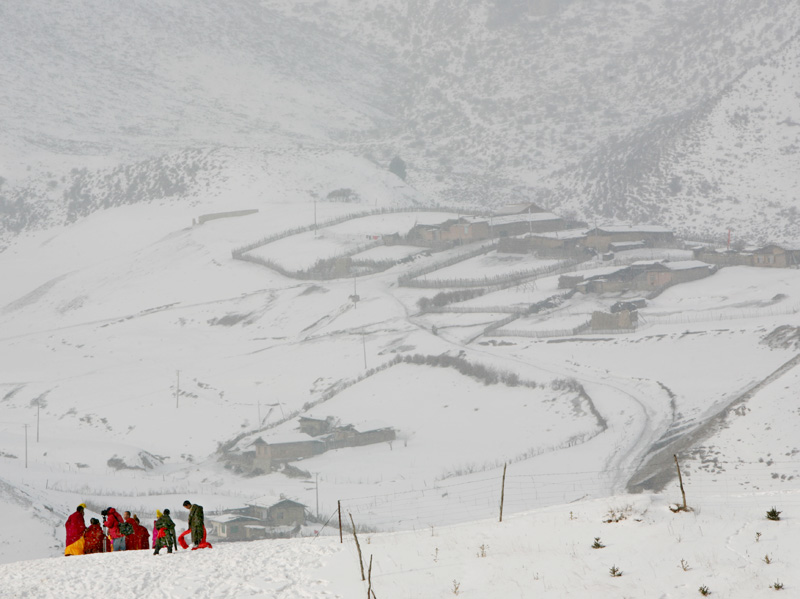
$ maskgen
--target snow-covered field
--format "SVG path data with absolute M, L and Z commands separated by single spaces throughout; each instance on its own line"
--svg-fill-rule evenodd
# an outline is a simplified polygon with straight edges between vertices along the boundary
M 559 264 L 559 260 L 551 260 L 541 259 L 532 255 L 501 253 L 493 251 L 488 254 L 468 259 L 456 264 L 439 270 L 432 274 L 427 274 L 426 279 L 434 281 L 459 279 L 480 280 L 486 278 L 534 273 Z
M 676 488 L 669 497 L 644 495 L 612 497 L 539 510 L 450 527 L 432 526 L 395 534 L 358 533 L 365 582 L 354 537 L 345 530 L 341 544 L 333 521 L 320 537 L 217 545 L 213 549 L 156 556 L 147 551 L 35 560 L 0 565 L 0 598 L 75 599 L 94 596 L 223 599 L 266 597 L 278 599 L 345 598 L 362 596 L 371 588 L 377 597 L 545 597 L 553 599 L 588 596 L 600 599 L 623 597 L 696 597 L 702 587 L 714 597 L 772 598 L 778 586 L 791 597 L 800 584 L 797 547 L 798 521 L 792 514 L 800 505 L 798 494 L 755 494 L 693 495 L 691 486 L 686 502 L 693 511 L 673 514 L 667 503 L 681 503 Z M 765 513 L 774 507 L 783 512 L 780 521 L 767 521 Z
M 510 314 L 491 312 L 491 305 L 528 305 L 558 292 L 554 275 L 465 302 L 465 306 L 486 301 L 487 313 L 416 314 L 417 299 L 435 293 L 397 287 L 397 275 L 415 264 L 358 279 L 358 305 L 352 303 L 353 281 L 303 282 L 284 278 L 266 268 L 233 260 L 229 249 L 252 237 L 258 220 L 283 213 L 267 204 L 255 216 L 221 220 L 186 229 L 186 214 L 167 206 L 157 211 L 122 208 L 133 233 L 101 254 L 93 249 L 114 233 L 114 209 L 68 227 L 22 238 L 0 257 L 0 269 L 10 283 L 2 289 L 2 447 L 3 504 L 33 510 L 29 536 L 16 531 L 25 549 L 2 549 L 3 560 L 59 554 L 62 520 L 80 500 L 151 514 L 188 496 L 199 496 L 209 512 L 241 505 L 258 497 L 292 497 L 327 519 L 339 499 L 364 524 L 386 530 L 402 530 L 492 517 L 502 465 L 508 461 L 514 477 L 508 479 L 507 514 L 623 492 L 631 479 L 665 467 L 657 449 L 689 432 L 700 434 L 706 422 L 749 393 L 753 402 L 768 392 L 777 411 L 792 411 L 791 368 L 772 382 L 767 377 L 795 356 L 796 345 L 763 342 L 778 326 L 797 326 L 799 316 L 789 310 L 682 324 L 648 324 L 633 334 L 611 336 L 583 335 L 577 338 L 481 337 L 485 328 Z M 354 424 L 380 421 L 397 429 L 396 442 L 332 451 L 297 463 L 317 481 L 314 485 L 276 473 L 245 479 L 218 464 L 214 449 L 242 434 L 241 450 L 254 438 L 293 433 L 297 416 L 308 414 Z M 742 309 L 772 310 L 797 304 L 797 270 L 728 268 L 708 278 L 668 289 L 642 310 L 643 318 Z M 490 384 L 449 368 L 404 364 L 372 372 L 398 356 L 444 354 L 537 383 L 536 388 Z M 689 478 L 704 476 L 707 456 L 734 464 L 727 447 L 765 441 L 758 425 L 718 445 L 713 429 L 682 451 Z M 510 323 L 504 330 L 561 328 L 616 300 L 578 294 L 554 309 Z M 790 490 L 798 470 L 791 447 L 780 446 L 786 459 L 774 477 L 731 481 L 729 489 Z M 583 387 L 586 397 L 552 386 L 571 378 Z M 408 215 L 399 215 L 396 228 L 384 215 L 385 230 L 404 228 Z M 775 459 L 776 448 L 744 462 Z
M 781 2 L 496 2 L 391 4 L 365 0 L 230 2 L 182 0 L 158 4 L 32 0 L 0 6 L 0 81 L 0 511 L 5 515 L 0 546 L 0 597 L 353 597 L 366 592 L 350 536 L 342 546 L 334 533 L 337 504 L 361 526 L 361 547 L 377 597 L 687 597 L 706 587 L 714 597 L 769 597 L 783 582 L 790 597 L 798 586 L 797 555 L 800 283 L 797 269 L 725 268 L 706 279 L 671 287 L 642 308 L 640 329 L 628 334 L 531 335 L 569 329 L 634 292 L 572 298 L 509 322 L 532 305 L 564 292 L 551 274 L 463 301 L 445 292 L 442 313 L 421 312 L 448 279 L 490 280 L 553 265 L 553 261 L 493 252 L 453 263 L 472 246 L 436 253 L 401 247 L 372 247 L 379 237 L 513 202 L 534 201 L 564 218 L 594 226 L 616 218 L 682 228 L 703 240 L 798 243 L 798 4 Z M 138 513 L 146 523 L 167 506 L 180 518 L 184 498 L 204 504 L 207 514 L 287 498 L 303 503 L 317 538 L 216 545 L 212 551 L 154 557 L 144 552 L 63 559 L 63 520 L 83 501 L 92 515 L 109 505 Z M 396 441 L 338 449 L 293 462 L 295 470 L 250 476 L 246 455 L 255 439 L 298 438 L 297 418 L 306 415 L 364 426 L 396 426 Z M 338 255 L 399 262 L 386 272 L 324 281 L 293 279 L 258 264 L 232 259 L 233 251 L 299 229 L 306 230 L 250 251 L 291 271 Z M 616 267 L 596 260 L 574 268 L 588 277 L 640 260 L 690 260 L 686 249 L 619 252 Z M 666 505 L 678 501 L 673 453 L 681 464 L 692 512 L 673 514 Z M 309 227 L 383 208 L 417 210 L 357 218 L 313 232 Z M 404 275 L 423 277 L 431 288 L 403 288 Z M 763 517 L 772 506 L 784 512 L 780 523 Z M 206 220 L 207 216 L 242 211 L 249 215 Z M 505 521 L 496 522 L 502 492 Z
M 371 247 L 384 235 L 398 234 L 405 236 L 415 224 L 429 224 L 442 222 L 456 216 L 452 214 L 432 212 L 411 212 L 398 214 L 370 216 L 352 219 L 339 224 L 301 233 L 260 246 L 247 252 L 247 255 L 269 261 L 289 271 L 297 271 L 309 269 L 322 260 L 351 255 L 372 259 L 370 252 L 379 249 Z M 388 248 L 381 246 L 382 250 L 375 255 L 379 256 L 398 255 L 402 257 L 423 251 L 419 247 L 415 253 L 406 248 L 398 252 L 387 252 Z

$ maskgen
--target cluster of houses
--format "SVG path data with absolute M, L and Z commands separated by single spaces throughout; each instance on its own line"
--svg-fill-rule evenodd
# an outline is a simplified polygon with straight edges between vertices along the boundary
M 721 249 L 706 247 L 698 247 L 693 250 L 694 256 L 699 260 L 720 266 L 735 266 L 739 265 L 772 268 L 783 268 L 800 266 L 800 248 L 776 244 L 769 244 L 760 248 L 745 249 L 741 250 Z
M 465 216 L 432 225 L 415 225 L 403 239 L 398 236 L 386 243 L 403 243 L 440 249 L 487 239 L 497 239 L 497 251 L 508 253 L 535 253 L 543 257 L 582 259 L 600 255 L 606 260 L 612 260 L 616 252 L 647 248 L 686 248 L 669 228 L 656 225 L 607 225 L 590 227 L 585 223 L 564 219 L 529 202 L 505 206 L 490 217 Z M 693 260 L 671 261 L 661 260 L 641 261 L 622 267 L 610 268 L 601 273 L 560 276 L 559 287 L 574 292 L 603 294 L 607 293 L 640 292 L 644 297 L 641 302 L 673 285 L 710 276 L 720 267 L 741 265 L 771 268 L 800 267 L 800 249 L 777 244 L 770 244 L 763 247 L 737 250 L 699 246 L 693 249 Z M 637 327 L 639 305 L 626 301 L 624 306 L 605 312 L 594 312 L 590 328 L 595 331 L 629 330 Z
M 512 253 L 529 253 L 533 252 L 555 256 L 587 255 L 647 247 L 671 247 L 677 244 L 674 232 L 667 228 L 655 225 L 614 225 L 590 228 L 583 222 L 566 219 L 545 210 L 535 204 L 528 202 L 508 205 L 498 210 L 490 217 L 463 216 L 436 224 L 415 225 L 404 238 L 398 235 L 384 238 L 387 244 L 403 244 L 418 245 L 438 249 L 490 239 L 498 239 L 498 251 Z
M 586 224 L 566 220 L 531 203 L 520 203 L 506 206 L 497 211 L 490 217 L 463 216 L 436 224 L 427 224 L 415 225 L 404 238 L 398 236 L 389 242 L 423 246 L 438 249 L 495 238 L 503 238 L 520 235 L 558 231 L 569 229 Z
M 418 245 L 439 249 L 489 239 L 498 239 L 498 252 L 517 253 L 537 253 L 544 256 L 561 257 L 601 254 L 608 257 L 619 251 L 654 247 L 665 248 L 682 246 L 683 242 L 667 227 L 645 224 L 641 225 L 619 224 L 590 227 L 584 222 L 566 219 L 547 211 L 532 202 L 507 205 L 499 209 L 490 217 L 463 216 L 436 224 L 415 225 L 406 236 L 384 236 L 385 243 Z M 693 249 L 695 259 L 716 266 L 745 265 L 759 267 L 783 267 L 800 266 L 800 248 L 768 243 L 765 247 L 739 250 L 698 247 Z
M 252 449 L 236 455 L 227 456 L 228 461 L 236 466 L 238 471 L 251 474 L 267 473 L 283 466 L 286 472 L 291 471 L 290 462 L 295 462 L 335 449 L 361 446 L 384 442 L 390 443 L 396 439 L 395 428 L 378 423 L 341 424 L 335 417 L 315 418 L 311 413 L 298 419 L 299 426 L 297 431 L 279 435 L 271 435 L 268 442 L 261 437 L 256 438 L 251 444 Z M 216 540 L 237 541 L 270 538 L 286 538 L 298 535 L 306 524 L 307 516 L 306 506 L 286 498 L 274 504 L 258 501 L 218 514 L 206 516 L 210 532 Z M 297 468 L 293 472 L 310 476 Z
M 342 424 L 332 417 L 315 418 L 310 414 L 299 418 L 299 426 L 297 431 L 272 435 L 266 441 L 261 437 L 256 438 L 251 445 L 252 449 L 236 455 L 227 456 L 227 460 L 240 472 L 254 474 L 268 473 L 290 463 L 313 457 L 331 450 L 348 447 L 355 447 L 385 442 L 390 443 L 396 439 L 395 429 L 382 423 L 362 422 L 357 425 L 349 424 Z
M 270 538 L 288 538 L 298 535 L 306 523 L 307 517 L 305 505 L 289 499 L 283 499 L 271 505 L 257 500 L 240 508 L 227 510 L 220 514 L 206 515 L 207 530 L 215 540 L 230 541 L 240 541 Z
M 612 268 L 606 272 L 589 276 L 579 275 L 564 275 L 559 278 L 559 289 L 575 289 L 583 293 L 608 293 L 624 291 L 651 291 L 662 290 L 667 287 L 676 284 L 704 278 L 712 274 L 717 270 L 717 266 L 697 260 L 693 260 L 669 262 L 661 260 L 638 261 L 626 267 Z

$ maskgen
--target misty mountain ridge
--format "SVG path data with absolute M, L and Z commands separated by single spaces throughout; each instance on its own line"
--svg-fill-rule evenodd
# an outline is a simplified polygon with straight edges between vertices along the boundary
M 84 1 L 79 9 L 49 0 L 37 0 L 20 9 L 2 8 L 5 97 L 0 109 L 2 172 L 0 227 L 7 232 L 63 221 L 119 201 L 101 185 L 86 185 L 116 168 L 137 173 L 137 190 L 124 192 L 128 201 L 195 197 L 204 191 L 191 186 L 193 178 L 219 176 L 218 165 L 199 157 L 218 147 L 304 150 L 343 151 L 385 170 L 392 156 L 401 155 L 408 165 L 408 182 L 427 202 L 488 207 L 525 198 L 587 218 L 660 222 L 697 236 L 718 237 L 730 226 L 744 238 L 783 241 L 797 237 L 795 161 L 797 142 L 797 49 L 800 7 L 782 2 L 558 2 L 481 1 L 455 5 L 424 1 L 390 7 L 370 2 L 236 2 L 221 8 L 208 1 L 182 2 L 157 9 L 138 1 L 121 7 L 103 0 Z M 751 211 L 726 209 L 738 202 Z

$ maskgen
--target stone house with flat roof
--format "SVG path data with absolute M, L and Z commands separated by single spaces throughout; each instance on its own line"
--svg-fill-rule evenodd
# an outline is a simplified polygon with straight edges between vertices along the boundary
M 676 239 L 673 231 L 668 228 L 656 225 L 606 225 L 593 228 L 587 232 L 585 246 L 600 252 L 608 252 L 612 243 L 631 242 L 642 242 L 645 247 L 670 247 L 676 244 Z

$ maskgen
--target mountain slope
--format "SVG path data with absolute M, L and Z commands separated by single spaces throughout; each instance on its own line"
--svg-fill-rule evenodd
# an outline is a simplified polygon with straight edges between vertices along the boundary
M 672 154 L 675 135 L 689 145 L 709 136 L 690 128 L 742 75 L 779 51 L 800 27 L 800 7 L 782 2 L 630 2 L 580 3 L 481 1 L 462 5 L 420 0 L 392 7 L 366 0 L 304 3 L 239 1 L 222 10 L 211 2 L 178 2 L 159 8 L 135 1 L 121 9 L 105 0 L 86 0 L 69 8 L 51 0 L 36 0 L 21 7 L 0 7 L 5 29 L 0 76 L 7 82 L 0 105 L 0 176 L 8 181 L 0 189 L 0 212 L 22 211 L 18 203 L 34 204 L 42 194 L 27 191 L 70 179 L 70 167 L 92 169 L 122 164 L 129 169 L 148 157 L 162 163 L 143 187 L 159 194 L 159 179 L 169 177 L 170 159 L 161 155 L 220 146 L 271 148 L 308 144 L 347 152 L 384 166 L 398 153 L 408 162 L 409 182 L 430 199 L 491 206 L 531 196 L 555 209 L 577 210 L 590 219 L 596 216 L 649 219 L 696 232 L 711 227 L 714 202 L 737 191 L 715 181 L 728 170 L 739 172 L 761 142 L 743 137 L 741 155 L 728 156 L 713 141 L 696 158 L 706 169 L 720 160 L 731 164 L 704 185 L 685 172 L 697 166 L 653 167 L 647 146 L 659 156 Z M 797 209 L 787 190 L 797 182 L 790 174 L 763 201 L 775 204 L 774 211 L 753 207 L 760 231 L 766 231 L 771 214 Z M 771 92 L 755 83 L 750 90 L 763 96 L 756 103 L 768 102 Z M 710 208 L 692 214 L 688 200 Z M 695 191 L 692 197 L 671 191 L 682 186 Z M 643 175 L 649 180 L 641 194 L 636 180 Z M 676 204 L 671 209 L 655 210 L 654 204 Z M 761 169 L 750 177 L 758 187 Z M 590 209 L 602 205 L 600 216 Z
M 746 72 L 716 97 L 685 113 L 663 119 L 583 160 L 577 170 L 565 174 L 571 181 L 562 188 L 561 195 L 567 203 L 574 187 L 583 190 L 584 196 L 570 203 L 584 213 L 610 218 L 666 222 L 692 236 L 724 241 L 726 229 L 733 228 L 734 238 L 765 243 L 769 241 L 794 243 L 800 236 L 800 177 L 796 168 L 800 149 L 800 38 L 797 34 L 772 56 Z

